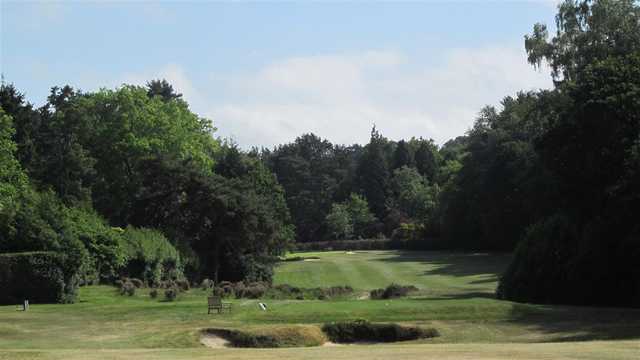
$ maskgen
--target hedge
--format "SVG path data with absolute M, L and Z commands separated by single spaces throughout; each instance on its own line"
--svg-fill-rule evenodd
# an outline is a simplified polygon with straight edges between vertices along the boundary
M 395 240 L 385 239 L 342 240 L 313 242 L 302 242 L 294 244 L 294 251 L 302 252 L 309 251 L 317 251 L 336 250 L 340 251 L 347 250 L 443 250 L 445 247 L 441 239 L 437 238 L 431 238 L 416 240 Z
M 0 254 L 0 304 L 5 305 L 22 303 L 26 298 L 32 303 L 67 303 L 74 302 L 77 294 L 78 280 L 78 265 L 68 260 L 65 254 L 53 252 L 24 252 L 20 253 L 8 253 Z

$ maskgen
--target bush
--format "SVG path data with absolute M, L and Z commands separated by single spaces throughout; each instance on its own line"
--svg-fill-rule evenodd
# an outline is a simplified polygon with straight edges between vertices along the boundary
M 177 297 L 178 293 L 178 289 L 174 287 L 171 288 L 167 288 L 164 293 L 166 302 L 167 301 L 174 301 Z
M 419 289 L 412 285 L 407 285 L 405 286 L 396 284 L 392 284 L 383 289 L 375 289 L 370 292 L 370 299 L 389 299 L 402 297 L 406 296 L 411 292 L 416 291 Z
M 365 320 L 357 320 L 355 321 L 326 324 L 321 328 L 331 341 L 339 343 L 348 343 L 374 341 L 375 342 L 391 342 L 413 340 L 440 336 L 436 329 L 423 329 L 419 327 L 413 327 L 403 326 L 396 324 L 379 324 L 371 323 Z
M 223 297 L 225 296 L 224 291 L 223 289 L 219 287 L 216 287 L 212 289 L 212 296 Z
M 530 226 L 515 251 L 513 259 L 500 279 L 496 294 L 498 299 L 505 299 L 513 301 L 539 303 L 566 303 L 581 304 L 588 299 L 596 285 L 596 276 L 587 277 L 588 280 L 572 276 L 575 270 L 580 264 L 570 257 L 580 246 L 579 231 L 565 215 L 557 214 Z M 579 283 L 586 280 L 594 283 L 585 287 L 589 289 L 586 294 L 580 294 L 577 290 Z M 597 266 L 592 267 L 593 271 L 600 271 Z
M 128 280 L 137 288 L 143 288 L 145 286 L 142 280 L 136 278 L 132 278 Z
M 147 283 L 156 286 L 162 281 L 173 280 L 183 277 L 182 264 L 179 253 L 175 248 L 163 234 L 157 230 L 141 228 L 137 228 L 129 226 L 121 233 L 121 246 L 123 249 L 126 265 L 123 271 L 130 276 L 141 278 Z
M 352 240 L 329 241 L 298 243 L 294 244 L 294 250 L 299 252 L 316 251 L 327 251 L 336 250 L 340 251 L 359 250 L 438 250 L 447 249 L 447 243 L 442 239 L 435 237 L 425 237 L 421 239 L 402 240 L 398 239 L 374 239 Z
M 173 288 L 177 287 L 177 285 L 175 281 L 171 280 L 165 280 L 167 281 L 162 281 L 158 283 L 158 287 L 164 289 Z
M 190 284 L 188 280 L 184 279 L 180 280 L 177 280 L 175 281 L 176 287 L 182 291 L 186 291 L 190 290 Z
M 273 299 L 296 299 L 301 300 L 306 299 L 328 299 L 346 296 L 353 293 L 353 289 L 349 286 L 338 286 L 322 288 L 308 288 L 304 289 L 284 284 L 273 286 L 266 282 L 260 281 L 248 283 L 240 282 L 234 283 L 222 281 L 219 286 L 213 288 L 213 296 L 227 297 L 234 296 L 239 299 L 244 298 L 256 299 L 265 297 Z
M 239 297 L 237 292 L 235 297 L 241 298 L 245 298 L 256 299 L 260 298 L 266 293 L 267 289 L 268 288 L 263 285 L 258 284 L 256 285 L 248 286 L 244 288 L 244 292 Z
M 385 289 L 375 289 L 370 291 L 370 298 L 373 299 L 383 299 L 384 297 Z
M 347 296 L 353 294 L 354 289 L 349 286 L 337 286 L 321 288 L 300 288 L 285 284 L 279 284 L 267 290 L 266 296 L 273 299 L 294 299 L 298 300 L 313 299 L 325 300 L 335 298 Z
M 0 304 L 15 304 L 27 299 L 32 303 L 62 303 L 74 301 L 77 293 L 79 265 L 76 261 L 70 260 L 66 254 L 50 252 L 28 252 L 24 253 L 16 253 L 0 254 L 0 300 Z
M 294 247 L 296 251 L 313 251 L 336 250 L 386 250 L 395 249 L 394 244 L 390 239 L 366 239 L 364 240 L 351 240 L 331 241 L 296 243 Z
M 280 284 L 275 286 L 274 285 L 273 289 L 278 292 L 285 295 L 297 296 L 301 294 L 303 292 L 300 288 L 292 286 L 288 284 Z
M 88 252 L 88 271 L 83 274 L 83 279 L 85 284 L 104 282 L 110 283 L 117 278 L 119 271 L 125 264 L 125 254 L 122 245 L 121 231 L 116 228 L 112 228 L 108 224 L 98 213 L 91 209 L 84 207 L 70 207 L 64 211 L 70 231 L 74 233 L 83 244 Z
M 155 288 L 153 289 L 149 292 L 149 296 L 154 299 L 157 298 L 158 294 L 157 288 L 156 290 Z
M 201 289 L 203 290 L 207 290 L 212 289 L 215 285 L 214 281 L 207 278 L 206 278 L 202 281 L 201 285 Z
M 125 295 L 132 296 L 134 295 L 136 290 L 136 286 L 130 281 L 124 281 L 119 291 L 121 295 Z

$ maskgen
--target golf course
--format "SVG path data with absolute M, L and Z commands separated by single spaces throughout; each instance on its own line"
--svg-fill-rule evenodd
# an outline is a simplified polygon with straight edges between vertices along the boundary
M 511 257 L 507 254 L 381 251 L 327 252 L 288 254 L 292 261 L 282 261 L 275 267 L 274 284 L 286 284 L 303 288 L 345 285 L 354 288 L 353 297 L 321 300 L 225 299 L 233 304 L 230 312 L 207 314 L 207 291 L 195 286 L 172 301 L 149 297 L 149 289 L 141 288 L 132 296 L 120 295 L 115 286 L 81 286 L 77 303 L 71 304 L 31 304 L 29 311 L 20 311 L 14 306 L 0 306 L 0 359 L 279 359 L 283 358 L 312 359 L 344 359 L 365 356 L 369 359 L 387 359 L 393 357 L 404 359 L 636 359 L 640 353 L 640 310 L 611 308 L 532 305 L 495 300 L 494 293 L 498 278 Z M 280 329 L 314 329 L 328 323 L 358 319 L 379 323 L 392 323 L 437 329 L 439 337 L 392 343 L 376 343 L 261 349 L 244 349 L 221 346 L 207 347 L 202 342 L 203 330 L 211 328 L 271 333 Z M 371 289 L 384 287 L 392 283 L 415 286 L 419 289 L 403 299 L 370 300 L 367 295 Z M 261 301 L 267 305 L 266 311 L 257 306 Z

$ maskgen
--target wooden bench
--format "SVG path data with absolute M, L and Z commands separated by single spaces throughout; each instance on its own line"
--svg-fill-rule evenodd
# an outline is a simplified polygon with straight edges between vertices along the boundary
M 213 297 L 208 297 L 208 314 L 210 314 L 212 309 L 215 310 L 219 313 L 221 313 L 226 310 L 229 311 L 231 310 L 231 303 L 225 302 L 222 301 L 221 297 L 215 296 L 211 296 Z

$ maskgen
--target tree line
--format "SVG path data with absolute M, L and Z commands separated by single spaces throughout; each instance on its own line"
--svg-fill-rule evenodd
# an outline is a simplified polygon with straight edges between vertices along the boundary
M 269 149 L 240 150 L 234 144 L 215 138 L 212 123 L 196 115 L 166 81 L 154 80 L 145 87 L 125 85 L 117 89 L 82 94 L 69 87 L 53 88 L 46 104 L 36 109 L 10 84 L 0 88 L 1 123 L 0 182 L 0 252 L 14 252 L 77 249 L 84 277 L 108 281 L 121 273 L 135 271 L 157 278 L 178 272 L 192 278 L 269 280 L 275 259 L 294 243 L 354 239 L 387 238 L 419 244 L 421 248 L 514 251 L 514 259 L 501 279 L 497 294 L 500 298 L 541 303 L 640 306 L 640 225 L 636 219 L 640 209 L 640 7 L 634 0 L 566 1 L 559 5 L 556 19 L 557 31 L 551 38 L 546 25 L 536 24 L 524 44 L 531 65 L 549 64 L 554 82 L 553 89 L 524 92 L 503 98 L 500 107 L 484 107 L 467 133 L 440 145 L 422 137 L 391 141 L 373 127 L 368 145 L 337 145 L 310 133 L 302 135 L 292 142 Z M 161 242 L 166 250 L 160 260 L 148 255 L 141 244 Z M 146 236 L 165 240 L 142 241 Z

